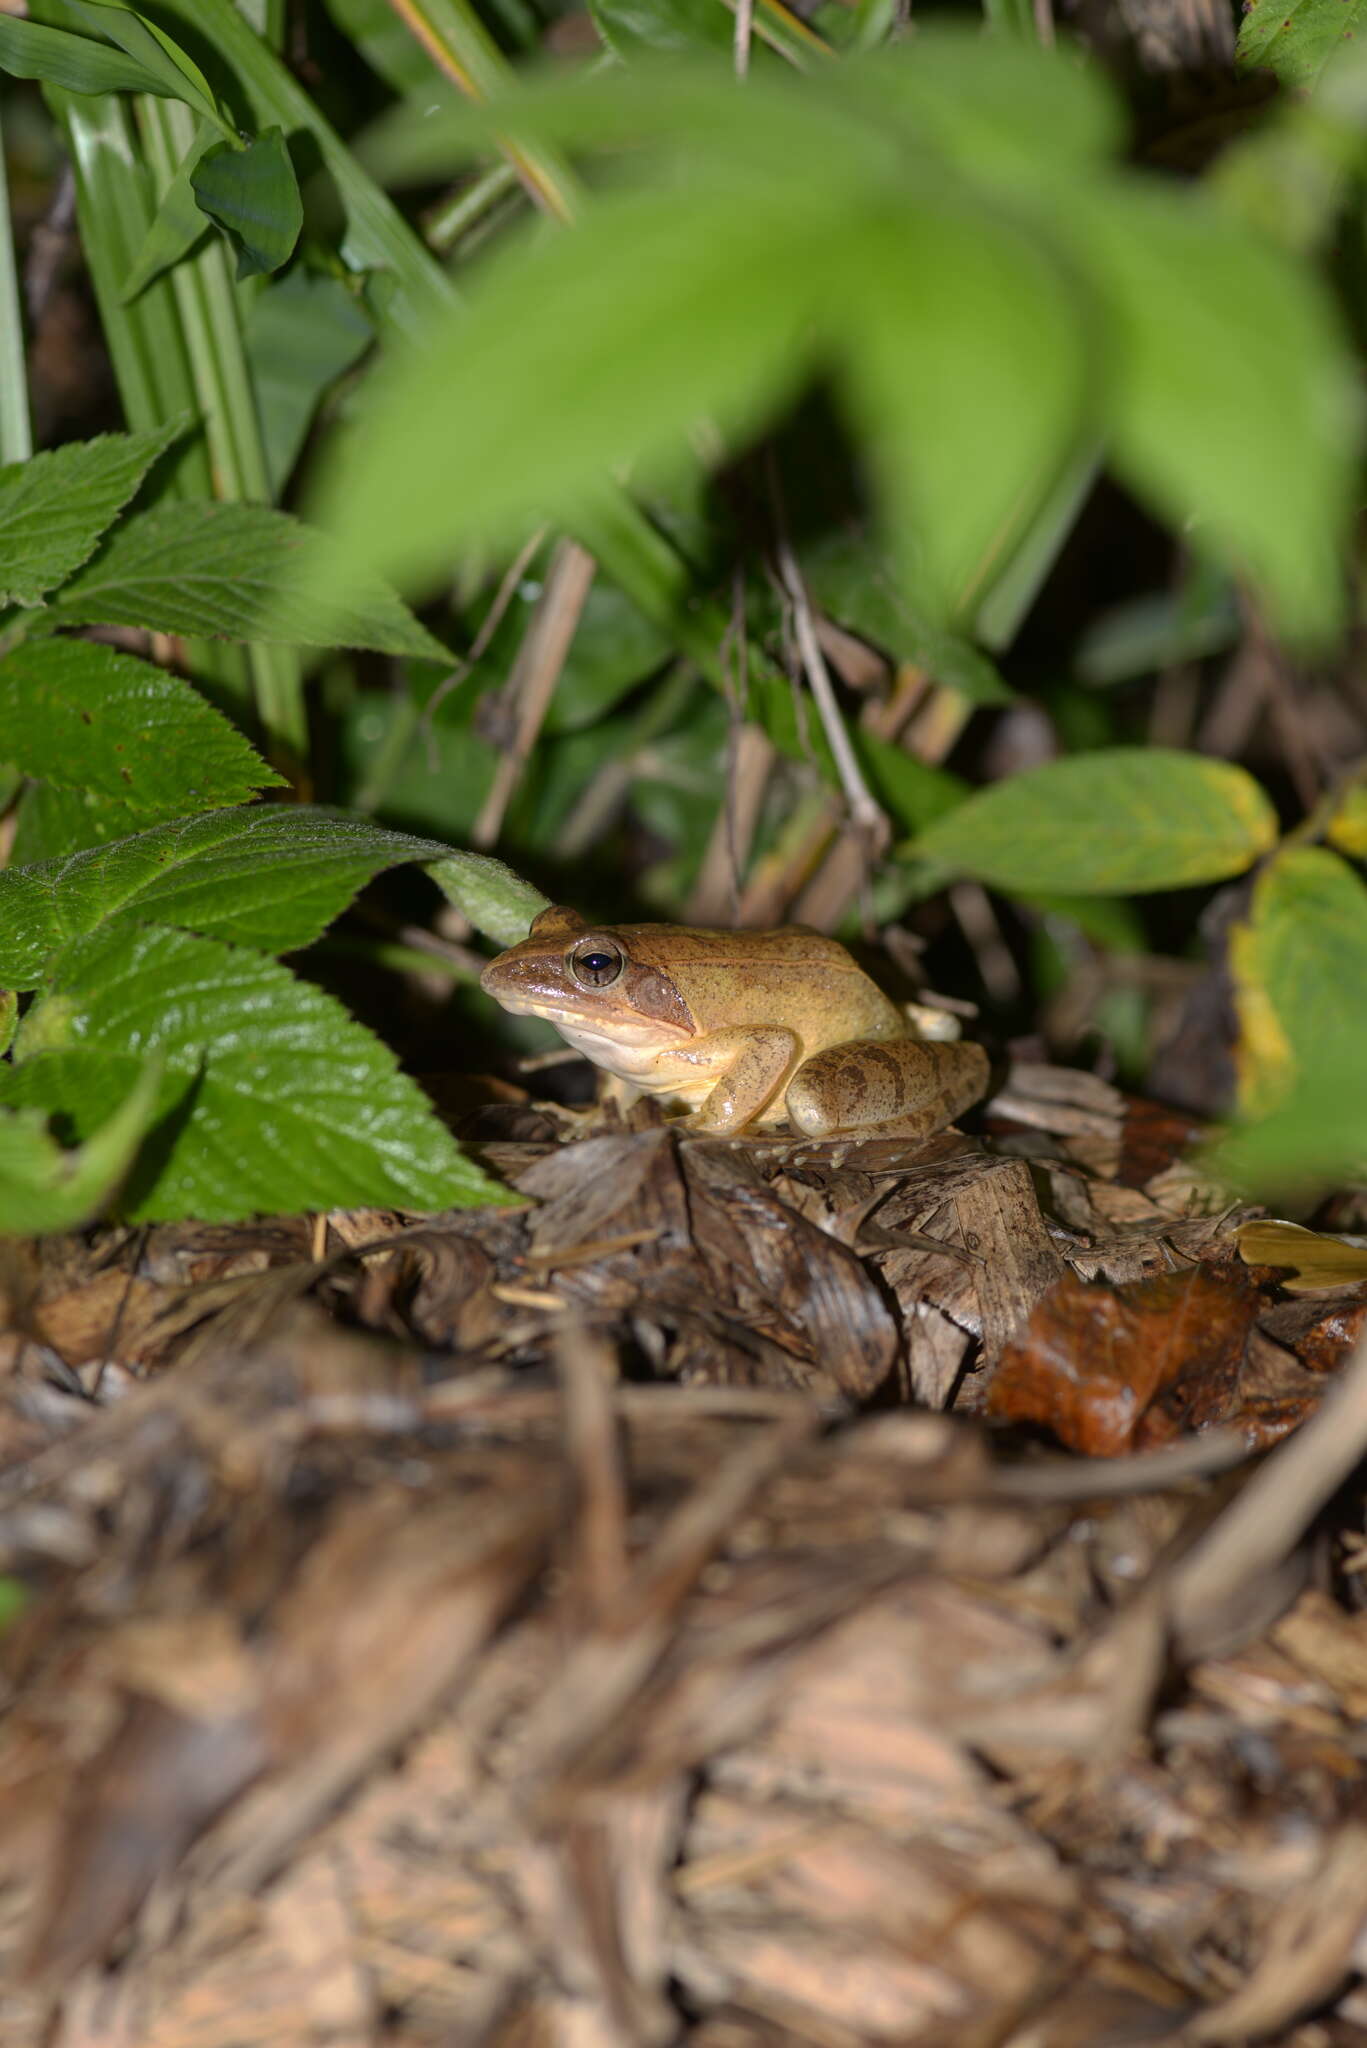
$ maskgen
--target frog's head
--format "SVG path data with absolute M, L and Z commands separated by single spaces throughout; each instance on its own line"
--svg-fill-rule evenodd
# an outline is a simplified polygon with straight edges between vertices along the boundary
M 659 957 L 658 928 L 590 927 L 576 911 L 552 906 L 534 920 L 527 939 L 493 958 L 481 976 L 481 987 L 507 1011 L 545 1018 L 574 1042 L 589 1037 L 625 1048 L 659 1048 L 691 1039 L 696 1028 L 687 1002 Z

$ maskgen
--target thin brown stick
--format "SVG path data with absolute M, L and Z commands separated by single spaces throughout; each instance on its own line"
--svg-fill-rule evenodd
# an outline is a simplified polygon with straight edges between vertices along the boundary
M 562 539 L 555 548 L 544 587 L 507 684 L 506 699 L 515 709 L 517 724 L 512 742 L 501 757 L 489 792 L 471 833 L 472 845 L 484 849 L 496 843 L 506 813 L 548 709 L 571 646 L 596 569 L 594 558 L 575 542 Z

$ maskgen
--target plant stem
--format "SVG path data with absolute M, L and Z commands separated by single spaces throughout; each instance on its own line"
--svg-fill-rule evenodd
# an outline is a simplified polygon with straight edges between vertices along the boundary
M 3 150 L 3 131 L 0 127 L 0 460 L 6 463 L 24 461 L 32 454 L 32 433 L 28 401 L 26 363 L 21 304 Z

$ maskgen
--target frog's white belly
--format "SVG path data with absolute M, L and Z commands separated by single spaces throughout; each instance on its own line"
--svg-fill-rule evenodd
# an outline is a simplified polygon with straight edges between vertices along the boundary
M 716 1079 L 715 1060 L 701 1050 L 686 1045 L 659 1049 L 657 1040 L 652 1046 L 624 1044 L 621 1035 L 595 1032 L 579 1024 L 557 1023 L 555 1028 L 570 1045 L 603 1070 L 649 1094 L 677 1099 L 694 1109 L 705 1099 Z

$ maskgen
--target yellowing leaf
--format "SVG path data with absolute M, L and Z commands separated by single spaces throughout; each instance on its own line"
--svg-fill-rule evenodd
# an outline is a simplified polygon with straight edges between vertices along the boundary
M 1230 956 L 1240 1028 L 1236 1057 L 1241 1111 L 1251 1116 L 1273 1109 L 1293 1085 L 1329 1068 L 1359 1074 L 1367 1091 L 1367 889 L 1342 858 L 1322 847 L 1289 847 L 1271 861 L 1255 885 L 1249 917 L 1231 932 Z

